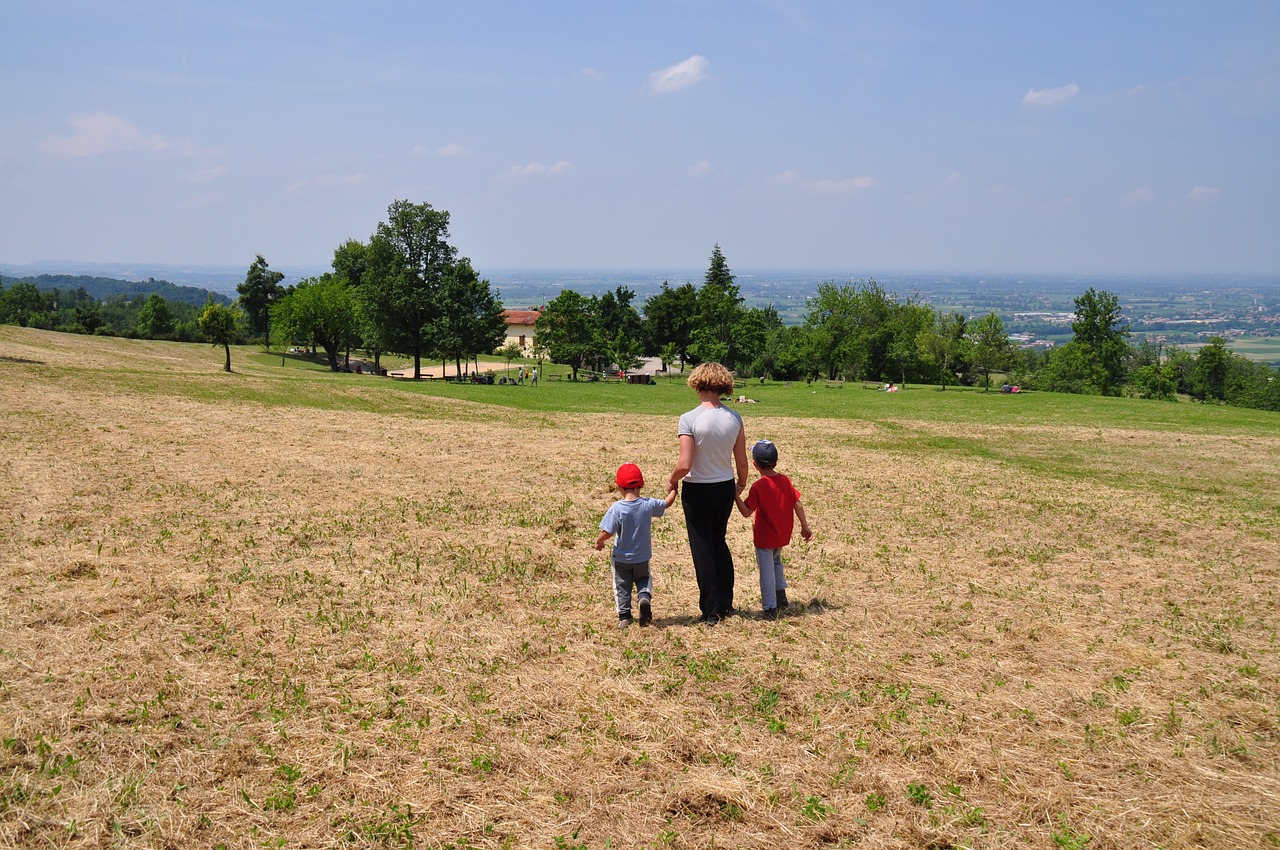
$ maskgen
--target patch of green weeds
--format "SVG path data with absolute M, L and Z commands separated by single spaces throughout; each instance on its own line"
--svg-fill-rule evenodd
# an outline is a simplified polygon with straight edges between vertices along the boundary
M 921 783 L 913 782 L 908 784 L 907 789 L 907 797 L 913 804 L 921 806 L 925 808 L 931 808 L 933 804 L 933 797 L 927 786 Z
M 554 844 L 557 850 L 587 850 L 587 846 L 585 842 L 578 843 L 578 838 L 580 830 L 575 830 L 568 839 L 561 835 L 554 838 Z
M 1068 825 L 1065 814 L 1059 814 L 1060 827 L 1052 830 L 1051 837 L 1055 845 L 1070 850 L 1084 850 L 1092 839 L 1088 833 L 1078 833 Z
M 831 806 L 819 796 L 815 795 L 810 795 L 806 799 L 801 809 L 801 815 L 806 819 L 815 823 L 825 820 L 831 811 Z

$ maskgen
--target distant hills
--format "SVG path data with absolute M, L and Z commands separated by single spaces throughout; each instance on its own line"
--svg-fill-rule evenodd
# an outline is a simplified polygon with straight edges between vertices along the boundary
M 130 281 L 96 276 L 39 274 L 41 275 L 18 277 L 0 276 L 6 289 L 19 282 L 31 283 L 42 291 L 57 289 L 66 292 L 83 288 L 90 296 L 100 301 L 116 296 L 122 296 L 128 299 L 155 293 L 167 300 L 201 306 L 210 298 L 221 304 L 231 304 L 231 299 L 223 294 L 195 286 L 181 286 L 165 280 Z

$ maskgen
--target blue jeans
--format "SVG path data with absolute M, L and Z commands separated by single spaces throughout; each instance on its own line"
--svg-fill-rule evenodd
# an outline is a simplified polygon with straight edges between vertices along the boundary
M 756 548 L 755 552 L 759 573 L 759 577 L 763 610 L 769 610 L 777 607 L 777 591 L 787 588 L 787 584 L 785 579 L 781 548 L 772 549 Z
M 613 578 L 618 615 L 620 619 L 631 619 L 632 586 L 635 585 L 637 600 L 652 600 L 652 579 L 649 561 L 629 564 L 612 561 Z

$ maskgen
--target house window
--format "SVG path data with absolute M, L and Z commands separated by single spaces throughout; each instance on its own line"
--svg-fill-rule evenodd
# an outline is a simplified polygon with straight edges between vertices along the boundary
M 522 334 L 519 338 L 519 344 L 521 348 L 525 347 L 526 343 L 526 337 Z

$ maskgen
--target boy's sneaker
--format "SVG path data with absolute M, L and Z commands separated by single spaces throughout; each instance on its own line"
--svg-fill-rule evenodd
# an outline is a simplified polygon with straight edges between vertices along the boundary
M 710 614 L 699 617 L 699 622 L 709 627 L 718 625 L 720 619 L 717 615 Z
M 624 616 L 620 616 L 618 622 L 618 627 L 621 631 L 626 629 L 632 624 L 632 618 L 629 614 Z
M 764 609 L 763 614 L 763 619 L 770 621 L 775 621 L 779 619 L 779 610 L 776 606 L 775 608 Z
M 647 599 L 641 599 L 639 605 L 640 612 L 639 621 L 639 626 L 646 626 L 650 624 L 652 620 L 651 602 Z
M 785 589 L 779 589 L 776 591 L 777 605 L 779 609 L 786 609 L 789 605 Z

